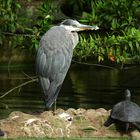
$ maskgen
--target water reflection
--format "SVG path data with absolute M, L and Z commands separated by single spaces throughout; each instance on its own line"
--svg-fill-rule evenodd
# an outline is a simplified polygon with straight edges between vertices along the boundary
M 96 108 L 103 107 L 107 109 L 111 108 L 115 103 L 123 99 L 123 93 L 124 89 L 129 88 L 132 93 L 133 102 L 134 101 L 140 105 L 140 67 L 136 67 L 122 70 L 102 68 L 98 67 L 78 65 L 73 65 L 70 69 L 65 80 L 57 101 L 57 106 L 66 109 L 71 107 L 78 108 Z M 0 110 L 1 118 L 7 116 L 10 112 L 14 110 L 27 111 L 31 111 L 38 110 L 44 108 L 44 103 L 43 103 L 41 90 L 37 82 L 33 82 L 21 88 L 16 90 L 0 100 Z M 30 68 L 25 70 L 24 69 L 11 71 L 9 73 L 5 69 L 4 71 L 0 70 L 0 95 L 4 94 L 8 90 L 26 81 L 30 80 L 23 72 L 23 71 L 30 76 L 34 76 L 34 68 Z

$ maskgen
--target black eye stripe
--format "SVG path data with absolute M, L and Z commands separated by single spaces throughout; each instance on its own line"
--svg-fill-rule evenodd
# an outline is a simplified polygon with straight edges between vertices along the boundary
M 63 25 L 70 26 L 78 27 L 77 26 L 76 24 L 68 24 L 70 23 L 66 24 L 68 23 L 63 23 Z
M 67 21 L 63 22 L 63 25 L 69 25 L 71 24 Z
M 63 25 L 67 25 L 76 26 L 76 24 L 68 22 L 64 22 L 66 23 L 63 23 Z
M 77 25 L 76 21 L 69 19 L 64 21 L 60 24 L 66 25 L 77 26 Z

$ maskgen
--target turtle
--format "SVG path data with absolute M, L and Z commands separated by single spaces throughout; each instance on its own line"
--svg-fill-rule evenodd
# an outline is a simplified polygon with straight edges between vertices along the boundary
M 104 124 L 104 126 L 108 127 L 109 126 L 113 123 L 117 124 L 115 125 L 121 124 L 123 127 L 123 131 L 124 129 L 127 133 L 130 129 L 131 131 L 131 128 L 136 128 L 140 133 L 140 107 L 135 103 L 131 101 L 131 94 L 129 89 L 126 89 L 125 92 L 125 100 L 120 102 L 113 106 L 112 110 L 111 111 L 110 115 L 107 120 Z

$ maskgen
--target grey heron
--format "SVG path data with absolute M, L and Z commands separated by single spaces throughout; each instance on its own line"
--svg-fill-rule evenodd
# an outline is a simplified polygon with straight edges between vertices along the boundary
M 67 19 L 62 22 L 61 22 L 59 26 L 55 26 L 51 28 L 45 33 L 41 39 L 40 44 L 40 46 L 37 53 L 36 60 L 36 70 L 44 95 L 45 104 L 47 109 L 51 108 L 52 105 L 57 98 L 59 92 L 61 88 L 63 82 L 71 63 L 73 52 L 73 50 L 77 44 L 79 40 L 77 32 L 79 31 L 88 30 L 97 30 L 99 26 L 92 26 L 81 24 L 78 21 L 70 19 Z

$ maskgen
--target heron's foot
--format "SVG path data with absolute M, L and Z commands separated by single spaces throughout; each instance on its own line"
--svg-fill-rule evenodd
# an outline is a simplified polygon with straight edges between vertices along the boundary
M 34 114 L 40 114 L 44 112 L 44 109 L 39 109 L 41 110 L 37 110 L 32 113 Z
M 43 94 L 42 97 L 45 104 L 46 104 L 48 97 L 48 96 Z
M 50 111 L 51 109 L 47 107 L 46 108 L 45 106 L 44 111 Z

